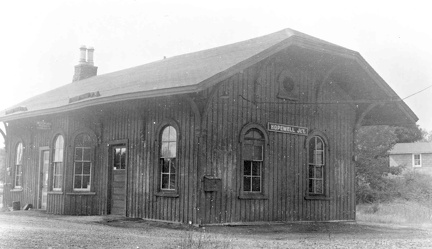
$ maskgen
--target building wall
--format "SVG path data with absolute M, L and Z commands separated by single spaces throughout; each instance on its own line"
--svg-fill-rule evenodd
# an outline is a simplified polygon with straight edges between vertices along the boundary
M 330 79 L 324 84 L 317 100 L 316 91 L 319 83 L 323 81 L 323 74 L 310 68 L 303 68 L 296 64 L 277 57 L 271 59 L 232 77 L 224 82 L 213 94 L 203 116 L 203 133 L 201 151 L 200 181 L 206 174 L 221 179 L 221 191 L 205 192 L 201 191 L 200 209 L 203 223 L 220 223 L 262 221 L 335 220 L 355 220 L 354 175 L 352 160 L 353 131 L 355 118 L 355 109 L 349 105 L 325 105 L 305 104 L 320 101 L 344 99 L 342 93 Z M 269 142 L 267 148 L 266 169 L 268 174 L 263 187 L 268 199 L 239 199 L 241 179 L 241 161 L 239 137 L 241 129 L 247 124 L 254 123 L 266 128 L 268 122 L 287 124 L 309 128 L 310 131 L 321 131 L 328 139 L 329 157 L 327 185 L 328 191 L 328 200 L 305 200 L 307 184 L 306 179 L 307 170 L 305 136 L 268 132 Z M 300 88 L 298 101 L 287 101 L 277 97 L 280 92 L 279 76 L 283 70 L 288 70 Z M 230 93 L 228 98 L 220 98 L 226 92 Z
M 414 170 L 418 172 L 432 175 L 432 153 L 428 153 L 426 154 L 421 154 L 421 167 L 413 167 L 413 154 L 399 154 L 389 155 L 390 166 L 404 166 L 407 168 L 405 169 Z
M 19 201 L 22 207 L 27 204 L 32 204 L 35 208 L 38 203 L 38 199 L 40 175 L 40 147 L 50 146 L 55 135 L 60 131 L 64 131 L 67 126 L 67 117 L 56 116 L 52 120 L 52 127 L 57 127 L 54 129 L 41 130 L 37 128 L 35 120 L 20 122 L 10 122 L 8 128 L 8 137 L 6 145 L 8 147 L 6 164 L 9 168 L 9 172 L 6 178 L 6 183 L 5 187 L 9 191 L 5 191 L 4 206 L 11 206 L 12 202 Z M 16 147 L 19 142 L 22 142 L 24 147 L 23 151 L 22 176 L 23 185 L 21 189 L 14 189 L 14 175 L 16 156 Z M 63 195 L 52 194 L 48 194 L 48 201 L 53 204 L 47 208 L 47 211 L 54 213 L 63 213 L 64 203 Z
M 196 170 L 195 129 L 196 117 L 191 108 L 190 102 L 180 97 L 166 97 L 157 99 L 150 99 L 86 109 L 53 117 L 43 117 L 53 125 L 50 130 L 38 130 L 34 128 L 35 123 L 42 119 L 26 120 L 24 127 L 19 121 L 15 124 L 10 124 L 8 145 L 12 149 L 19 140 L 24 142 L 23 183 L 23 189 L 19 191 L 7 191 L 9 195 L 5 197 L 5 204 L 10 207 L 13 201 L 20 201 L 22 206 L 29 203 L 36 205 L 39 168 L 39 148 L 48 146 L 51 150 L 54 137 L 59 132 L 65 136 L 65 159 L 63 191 L 59 193 L 49 193 L 47 212 L 59 214 L 86 215 L 102 215 L 107 213 L 109 173 L 108 150 L 108 142 L 120 140 L 128 140 L 127 216 L 174 221 L 186 223 L 190 221 L 196 223 Z M 158 176 L 157 170 L 158 166 L 158 146 L 155 141 L 159 135 L 155 133 L 158 125 L 167 120 L 172 120 L 178 124 L 180 134 L 178 164 L 179 169 L 178 176 L 179 196 L 175 198 L 156 196 L 155 192 Z M 90 192 L 79 192 L 73 191 L 73 137 L 80 132 L 89 132 L 95 136 L 94 169 L 92 176 L 92 187 Z M 8 154 L 9 158 L 8 163 L 12 172 L 15 152 L 11 149 Z M 8 177 L 9 187 L 13 184 L 13 173 Z

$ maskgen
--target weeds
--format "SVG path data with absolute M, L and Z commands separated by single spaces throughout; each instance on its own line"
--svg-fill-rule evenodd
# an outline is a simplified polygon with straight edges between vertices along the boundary
M 396 200 L 396 201 L 388 203 L 361 204 L 357 206 L 357 221 L 363 221 L 381 223 L 408 224 L 432 224 L 432 208 L 428 206 L 418 202 L 414 201 Z
M 178 247 L 178 248 L 185 249 L 193 249 L 216 248 L 231 248 L 230 242 L 222 239 L 220 239 L 213 235 L 213 236 L 205 232 L 205 230 L 199 231 L 187 230 L 189 231 L 185 231 L 185 233 Z

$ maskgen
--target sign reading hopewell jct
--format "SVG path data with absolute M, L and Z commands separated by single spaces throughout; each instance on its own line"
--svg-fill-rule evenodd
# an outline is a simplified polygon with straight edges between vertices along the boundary
M 308 128 L 289 125 L 284 124 L 268 123 L 268 129 L 269 131 L 285 133 L 300 135 L 304 135 L 307 136 L 308 134 Z

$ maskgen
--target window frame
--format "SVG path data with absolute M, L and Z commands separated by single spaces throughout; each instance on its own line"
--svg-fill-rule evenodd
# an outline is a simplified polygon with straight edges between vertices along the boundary
M 318 131 L 310 132 L 305 142 L 306 156 L 306 167 L 304 167 L 304 173 L 306 181 L 305 182 L 305 199 L 310 200 L 330 200 L 330 187 L 329 183 L 330 167 L 329 168 L 330 162 L 330 145 L 327 138 L 324 133 Z M 323 155 L 322 176 L 322 185 L 323 189 L 322 193 L 317 193 L 309 192 L 309 184 L 310 178 L 309 174 L 310 160 L 310 151 L 309 142 L 316 137 L 317 137 L 322 141 L 324 149 L 322 149 Z
M 23 189 L 23 162 L 24 148 L 24 144 L 22 141 L 18 141 L 20 142 L 17 142 L 14 148 L 14 158 L 13 185 L 13 189 L 19 190 Z M 17 161 L 18 161 L 18 148 L 21 147 L 20 161 L 20 165 Z M 17 185 L 17 177 L 21 178 L 20 179 L 20 185 Z M 20 169 L 20 174 L 18 175 L 17 173 L 18 169 L 17 169 L 19 165 Z
M 268 171 L 267 165 L 268 141 L 269 141 L 267 131 L 261 125 L 254 123 L 249 123 L 242 128 L 240 133 L 239 142 L 240 147 L 239 150 L 239 154 L 240 158 L 239 163 L 239 169 L 238 173 L 239 177 L 238 182 L 240 182 L 238 199 L 268 199 L 266 186 Z M 257 144 L 261 143 L 262 149 L 262 153 L 260 171 L 260 191 L 244 191 L 244 182 L 245 176 L 244 167 L 245 161 L 252 161 L 250 160 L 245 160 L 245 156 L 244 149 L 247 144 L 254 146 L 256 140 L 262 142 L 257 142 Z M 257 130 L 262 135 L 262 139 L 250 139 L 245 137 L 251 130 Z M 255 142 L 250 143 L 250 141 L 254 141 Z M 256 162 L 253 159 L 252 162 Z
M 180 152 L 181 139 L 181 135 L 179 126 L 177 122 L 171 119 L 161 122 L 156 131 L 157 137 L 155 143 L 155 169 L 156 167 L 155 174 L 155 195 L 161 197 L 170 197 L 175 198 L 179 197 L 179 187 L 180 161 L 181 157 Z M 176 154 L 175 161 L 176 165 L 176 170 L 174 178 L 174 189 L 162 189 L 162 175 L 161 154 L 162 144 L 163 142 L 162 137 L 164 130 L 169 127 L 172 127 L 176 132 Z M 172 143 L 172 141 L 166 141 L 164 142 Z
M 73 136 L 73 147 L 72 160 L 73 164 L 72 171 L 72 190 L 75 192 L 83 193 L 92 192 L 94 188 L 93 184 L 94 178 L 95 157 L 94 159 L 95 151 L 95 136 L 91 133 L 86 131 L 82 131 Z M 79 174 L 83 177 L 85 176 L 83 175 L 89 175 L 89 183 L 90 187 L 85 189 L 83 188 L 75 188 L 75 180 L 76 174 L 75 172 L 76 168 L 76 162 L 84 163 L 86 162 L 90 162 L 90 167 L 89 174 Z M 83 149 L 88 149 L 89 151 L 89 160 L 75 160 L 75 156 L 77 147 L 78 148 Z M 85 135 L 89 136 L 90 140 L 90 142 L 89 146 L 77 146 L 77 138 L 81 135 Z M 84 150 L 82 152 L 82 157 L 84 157 Z
M 50 155 L 51 155 L 51 166 L 50 173 L 51 177 L 50 181 L 51 185 L 50 187 L 51 191 L 58 192 L 62 192 L 64 184 L 64 171 L 65 167 L 66 151 L 66 141 L 65 136 L 61 133 L 56 133 L 52 141 L 52 151 Z M 62 164 L 60 172 L 56 174 L 56 163 L 60 163 L 56 161 L 57 149 L 57 141 L 59 137 L 62 137 L 63 141 L 63 147 L 61 151 L 62 155 Z M 58 188 L 55 187 L 55 182 L 56 176 L 60 176 L 60 187 Z
M 415 153 L 417 154 L 413 154 L 412 153 L 413 167 L 418 168 L 418 167 L 422 167 L 422 158 L 421 153 Z M 418 155 L 419 157 L 419 159 L 414 158 Z M 416 160 L 418 160 L 419 164 L 416 164 Z

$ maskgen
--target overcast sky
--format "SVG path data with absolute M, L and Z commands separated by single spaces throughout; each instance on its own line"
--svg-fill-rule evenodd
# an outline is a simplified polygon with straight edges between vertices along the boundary
M 10 106 L 35 95 L 71 82 L 74 68 L 78 62 L 80 45 L 94 46 L 95 50 L 95 65 L 99 67 L 98 75 L 147 63 L 167 57 L 224 45 L 268 34 L 286 28 L 291 28 L 359 52 L 390 86 L 403 98 L 432 85 L 432 23 L 431 4 L 426 1 L 322 1 L 220 1 L 132 1 L 123 0 L 77 1 L 49 1 L 40 0 L 36 1 L 4 1 L 0 4 L 1 56 L 0 65 L 1 77 L 0 111 Z M 432 131 L 432 88 L 406 99 L 406 102 L 419 118 L 419 126 Z

